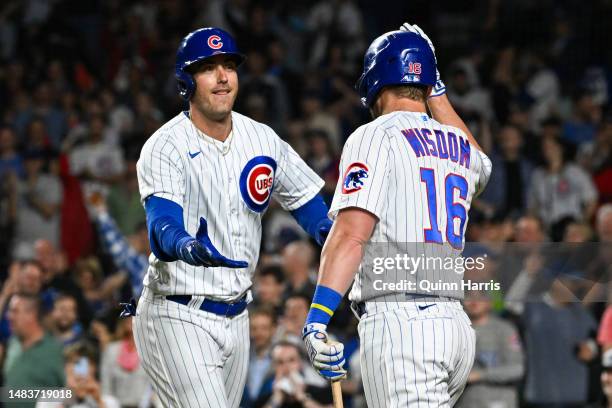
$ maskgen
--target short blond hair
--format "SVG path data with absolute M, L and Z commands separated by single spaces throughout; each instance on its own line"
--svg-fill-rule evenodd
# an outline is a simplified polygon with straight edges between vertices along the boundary
M 388 87 L 395 95 L 401 98 L 406 98 L 417 101 L 421 102 L 425 102 L 427 97 L 426 92 L 426 88 L 421 86 L 405 85 L 400 85 L 396 86 Z

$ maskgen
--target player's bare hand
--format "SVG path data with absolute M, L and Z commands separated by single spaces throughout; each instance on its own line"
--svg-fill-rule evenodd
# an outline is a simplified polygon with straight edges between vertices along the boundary
M 195 238 L 186 237 L 178 242 L 178 251 L 180 259 L 191 265 L 197 266 L 214 267 L 244 268 L 248 267 L 248 263 L 244 261 L 238 261 L 230 259 L 222 255 L 213 245 L 208 235 L 207 227 L 207 223 L 205 219 L 200 217 L 200 225 Z
M 306 346 L 308 356 L 312 364 L 318 373 L 324 378 L 331 380 L 337 380 L 346 376 L 346 371 L 343 367 L 345 363 L 343 351 L 344 347 L 342 343 L 334 342 L 328 342 L 328 338 L 325 325 L 318 323 L 311 323 L 303 327 L 303 339 Z

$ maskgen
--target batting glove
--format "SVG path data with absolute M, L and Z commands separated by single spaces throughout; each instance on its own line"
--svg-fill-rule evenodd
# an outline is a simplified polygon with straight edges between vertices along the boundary
M 430 39 L 420 27 L 416 24 L 412 25 L 406 22 L 400 28 L 401 31 L 405 31 L 414 33 L 420 36 L 427 41 L 434 55 L 436 63 L 436 83 L 433 88 L 429 96 L 430 97 L 434 97 L 443 95 L 446 91 L 446 87 L 441 79 L 439 71 L 437 67 L 437 58 L 435 55 L 435 47 Z
M 344 347 L 342 343 L 328 343 L 328 336 L 326 330 L 326 325 L 319 323 L 310 323 L 303 327 L 303 340 L 306 346 L 308 356 L 315 369 L 323 378 L 331 380 L 337 380 L 342 378 L 347 374 L 343 367 L 345 363 L 343 352 Z
M 332 221 L 327 218 L 325 218 L 319 223 L 315 239 L 320 246 L 322 247 L 324 244 L 331 229 L 332 225 Z
M 177 244 L 177 250 L 180 259 L 193 266 L 218 267 L 241 268 L 246 268 L 249 263 L 242 261 L 238 261 L 227 258 L 221 254 L 214 246 L 208 236 L 207 227 L 207 223 L 205 219 L 200 217 L 200 225 L 195 238 L 189 237 L 182 238 Z

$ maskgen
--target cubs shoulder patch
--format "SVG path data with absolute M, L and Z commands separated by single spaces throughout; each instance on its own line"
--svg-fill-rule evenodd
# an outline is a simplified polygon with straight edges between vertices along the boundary
M 273 189 L 274 180 L 277 164 L 275 160 L 268 156 L 257 156 L 247 162 L 241 173 L 239 184 L 242 197 L 249 209 L 259 213 L 263 212 L 268 206 Z
M 369 169 L 367 165 L 363 163 L 359 162 L 354 162 L 348 166 L 343 177 L 342 194 L 350 194 L 361 190 L 364 185 L 364 180 L 369 177 Z

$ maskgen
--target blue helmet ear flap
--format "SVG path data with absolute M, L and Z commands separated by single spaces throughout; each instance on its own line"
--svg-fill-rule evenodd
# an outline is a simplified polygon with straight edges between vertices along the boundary
M 177 81 L 177 85 L 180 96 L 188 102 L 195 91 L 196 85 L 192 75 L 179 68 L 175 69 L 175 77 Z

